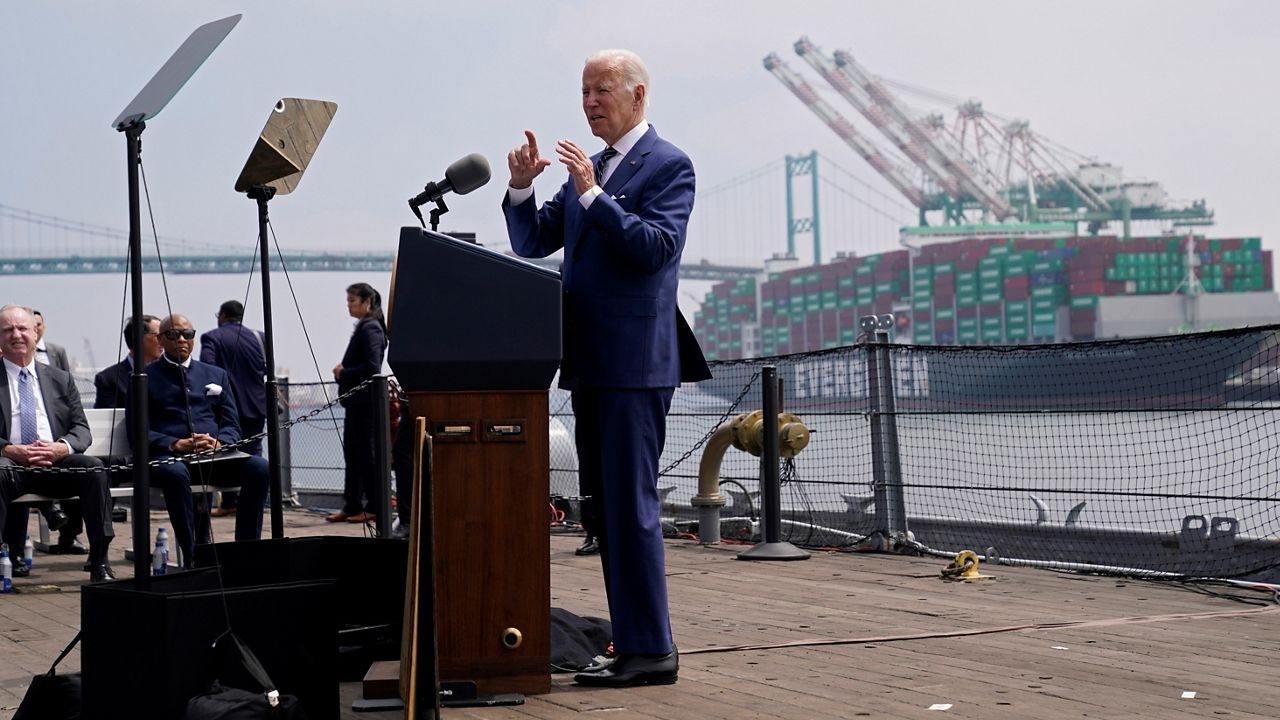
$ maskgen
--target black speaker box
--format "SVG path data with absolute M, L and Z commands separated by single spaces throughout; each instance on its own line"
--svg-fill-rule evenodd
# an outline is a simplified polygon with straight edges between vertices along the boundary
M 408 542 L 402 539 L 319 537 L 284 538 L 197 545 L 194 560 L 197 568 L 219 567 L 225 584 L 232 587 L 328 579 L 335 581 L 334 604 L 328 609 L 339 629 L 389 625 L 398 638 L 404 611 L 405 579 L 407 570 Z
M 220 587 L 216 570 L 196 570 L 153 578 L 149 591 L 136 590 L 133 579 L 84 586 L 81 591 L 82 633 L 83 717 L 87 720 L 115 720 L 122 718 L 169 720 L 182 717 L 189 697 L 205 690 L 215 677 L 238 686 L 237 673 L 219 663 L 212 642 L 230 627 L 256 655 L 281 692 L 296 695 L 310 720 L 337 720 L 340 712 L 338 683 L 335 674 L 337 647 L 336 585 L 332 579 Z

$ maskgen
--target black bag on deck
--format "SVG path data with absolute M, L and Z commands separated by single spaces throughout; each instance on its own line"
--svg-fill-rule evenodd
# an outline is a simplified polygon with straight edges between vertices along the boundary
M 244 670 L 260 688 L 261 692 L 252 692 L 238 688 L 225 686 L 215 679 L 209 690 L 193 697 L 188 703 L 183 720 L 306 720 L 306 715 L 295 696 L 280 693 L 256 657 L 233 633 L 226 633 L 214 645 L 228 648 L 230 665 Z
M 80 720 L 82 713 L 81 676 L 79 672 L 55 676 L 56 667 L 61 661 L 80 640 L 80 632 L 68 643 L 46 674 L 34 676 L 27 692 L 13 717 L 13 720 Z

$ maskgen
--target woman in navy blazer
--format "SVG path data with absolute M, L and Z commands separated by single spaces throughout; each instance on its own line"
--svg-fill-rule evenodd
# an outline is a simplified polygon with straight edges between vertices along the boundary
M 375 520 L 382 490 L 376 478 L 375 463 L 373 401 L 367 388 L 341 401 L 345 411 L 343 446 L 346 469 L 344 479 L 344 504 L 343 509 L 325 517 L 330 522 L 366 523 Z M 347 392 L 381 371 L 387 342 L 380 294 L 367 283 L 357 283 L 347 287 L 347 305 L 349 314 L 358 320 L 341 362 L 333 370 L 340 394 Z

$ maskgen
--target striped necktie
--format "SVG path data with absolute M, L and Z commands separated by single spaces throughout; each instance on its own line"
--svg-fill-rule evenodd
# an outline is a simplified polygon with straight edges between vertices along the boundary
M 19 385 L 19 403 L 20 441 L 23 445 L 34 443 L 38 438 L 37 412 L 33 385 L 34 381 L 31 372 L 26 368 L 22 368 L 20 372 Z
M 607 146 L 596 161 L 594 165 L 594 173 L 597 186 L 602 186 L 602 179 L 607 164 L 609 160 L 618 155 L 618 151 L 611 146 Z

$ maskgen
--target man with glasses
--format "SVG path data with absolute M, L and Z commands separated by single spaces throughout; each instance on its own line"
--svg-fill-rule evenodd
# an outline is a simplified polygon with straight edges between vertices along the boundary
M 6 381 L 0 383 L 0 535 L 13 551 L 22 546 L 29 507 L 9 504 L 13 499 L 29 492 L 60 497 L 79 496 L 89 540 L 89 566 L 92 582 L 114 579 L 106 551 L 114 535 L 111 523 L 109 482 L 99 459 L 82 454 L 93 440 L 72 376 L 55 366 L 35 362 L 36 344 L 35 321 L 29 309 L 16 305 L 0 307 L 0 351 Z M 76 473 L 36 472 L 27 468 L 82 469 Z M 13 564 L 14 576 L 23 577 L 29 573 L 21 562 Z
M 94 408 L 124 408 L 128 401 L 135 362 L 134 335 L 134 320 L 129 318 L 123 328 L 123 338 L 128 351 L 127 356 L 118 363 L 102 370 L 95 375 L 94 382 L 96 393 Z M 141 362 L 143 367 L 160 358 L 163 351 L 159 341 L 159 318 L 151 315 L 142 315 L 145 324 Z
M 149 451 L 152 458 L 161 459 L 217 450 L 240 441 L 239 414 L 229 376 L 225 370 L 191 358 L 196 332 L 187 317 L 174 314 L 160 321 L 159 335 L 163 353 L 161 358 L 147 366 L 148 390 Z M 154 468 L 152 477 L 162 489 L 185 569 L 194 567 L 194 544 L 211 541 L 207 535 L 196 537 L 194 504 L 191 489 L 193 475 L 199 484 L 240 486 L 240 504 L 236 519 L 235 540 L 257 540 L 261 533 L 263 508 L 268 484 L 268 467 L 264 458 L 239 454 L 234 458 L 218 459 L 162 464 Z

